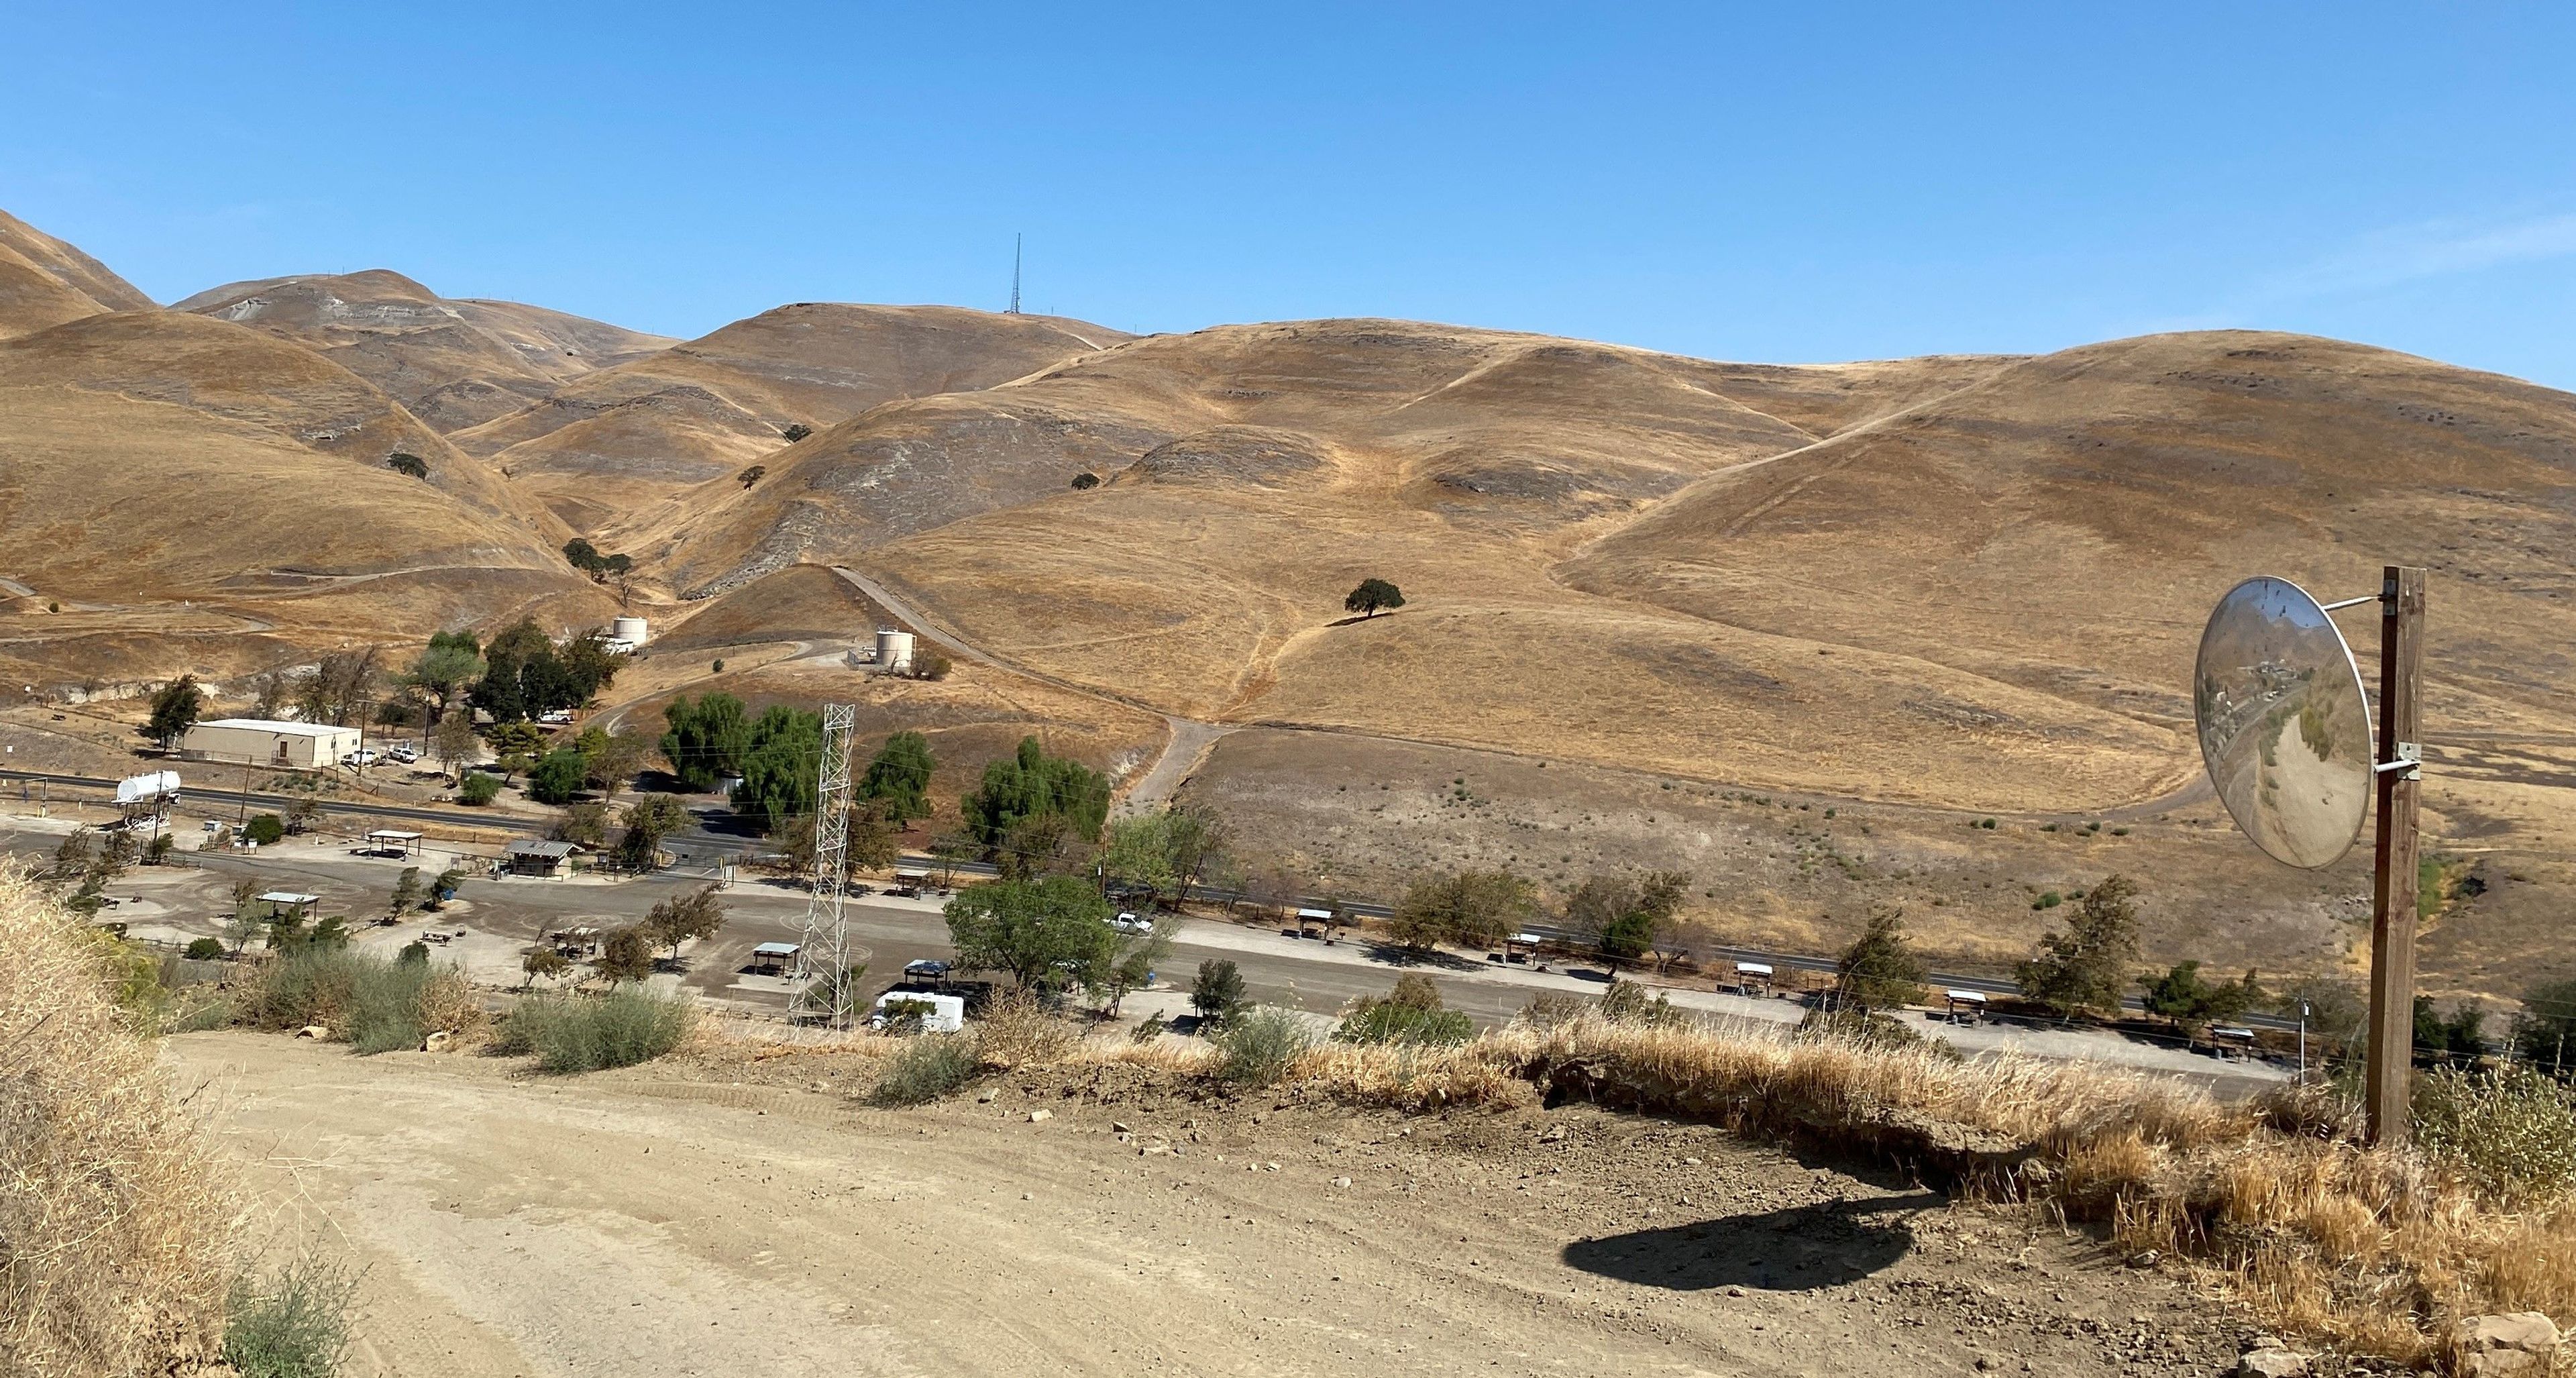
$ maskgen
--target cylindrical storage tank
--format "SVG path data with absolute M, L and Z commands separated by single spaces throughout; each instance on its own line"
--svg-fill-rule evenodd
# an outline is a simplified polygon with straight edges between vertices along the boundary
M 620 616 L 613 619 L 611 626 L 611 637 L 639 646 L 648 640 L 647 621 L 644 617 Z
M 876 635 L 876 665 L 881 671 L 894 672 L 908 671 L 911 667 L 916 639 L 912 633 L 892 630 L 879 630 Z

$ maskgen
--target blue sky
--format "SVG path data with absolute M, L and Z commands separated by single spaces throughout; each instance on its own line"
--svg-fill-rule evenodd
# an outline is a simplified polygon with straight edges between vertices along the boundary
M 795 299 L 1005 304 L 1014 231 L 1028 235 L 1028 306 L 1135 330 L 1184 330 L 1225 321 L 1372 314 L 1551 332 L 1722 358 L 1806 361 L 1950 351 L 2036 351 L 2160 329 L 2253 325 L 2337 335 L 2576 387 L 2576 6 L 2515 4 L 1802 6 L 1042 5 L 242 6 L 39 4 L 12 8 L 0 109 L 0 207 L 78 243 L 164 301 L 234 278 L 390 266 L 451 295 L 513 297 L 682 336 Z

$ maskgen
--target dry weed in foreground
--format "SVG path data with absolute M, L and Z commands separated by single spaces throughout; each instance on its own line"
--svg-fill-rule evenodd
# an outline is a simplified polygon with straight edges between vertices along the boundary
M 1469 1048 L 1537 1080 L 1652 1110 L 1686 1112 L 1743 1127 L 1902 1153 L 1952 1170 L 1956 1181 L 2103 1226 L 2129 1251 L 2154 1249 L 2186 1260 L 2269 1321 L 2359 1352 L 2415 1364 L 2432 1363 L 2453 1320 L 2496 1311 L 2539 1310 L 2564 1323 L 2576 1318 L 2576 1214 L 2563 1197 L 2482 1192 L 2467 1164 L 2414 1151 L 2368 1150 L 2347 1139 L 2283 1131 L 2280 1122 L 2331 1133 L 2349 1120 L 2293 1095 L 2277 1103 L 2222 1105 L 2179 1083 L 2082 1065 L 1997 1057 L 1954 1063 L 1923 1049 L 1883 1049 L 1680 1028 L 1623 1027 L 1588 1017 L 1543 1030 L 1516 1027 Z
M 36 891 L 20 872 L 0 867 L 0 1372 L 43 1378 L 166 1373 L 216 1359 L 221 1344 L 235 1216 L 221 1185 L 228 1180 L 155 1065 L 155 1050 L 109 997 L 104 940 Z

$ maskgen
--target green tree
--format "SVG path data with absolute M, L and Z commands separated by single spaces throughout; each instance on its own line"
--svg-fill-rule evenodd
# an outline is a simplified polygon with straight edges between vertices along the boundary
M 1566 926 L 1590 937 L 1596 950 L 1615 973 L 1620 962 L 1637 960 L 1666 942 L 1677 919 L 1680 904 L 1687 892 L 1689 875 L 1679 872 L 1652 872 L 1637 874 L 1597 874 L 1586 879 L 1567 900 Z
M 1372 617 L 1381 610 L 1399 608 L 1405 605 L 1405 599 L 1396 585 L 1381 578 L 1371 577 L 1363 580 L 1345 599 L 1345 610 Z
M 812 815 L 816 806 L 817 770 L 822 744 L 821 715 L 775 704 L 751 725 L 741 761 L 742 784 L 732 794 L 736 812 L 745 823 L 770 835 L 796 818 Z
M 427 480 L 429 467 L 421 457 L 402 451 L 395 451 L 388 456 L 387 466 L 394 471 L 416 479 Z
M 655 963 L 652 936 L 640 925 L 617 928 L 606 936 L 599 956 L 593 960 L 594 969 L 613 985 L 640 982 L 652 974 Z
M 944 906 L 946 921 L 961 967 L 1006 972 L 1018 987 L 1035 990 L 1057 989 L 1069 983 L 1094 984 L 1115 953 L 1118 935 L 1109 925 L 1110 907 L 1090 885 L 1074 877 L 1056 876 L 1035 880 L 991 882 L 970 887 Z
M 1078 492 L 1098 488 L 1102 481 L 1097 473 L 1084 471 L 1075 475 L 1070 482 L 1070 487 Z
M 783 438 L 791 444 L 799 442 L 815 433 L 810 425 L 800 422 L 788 424 L 781 432 Z
M 96 856 L 97 833 L 85 825 L 75 827 L 56 848 L 49 874 L 55 880 L 67 880 L 84 875 L 89 871 Z
M 754 464 L 738 472 L 736 477 L 742 488 L 746 491 L 757 484 L 766 474 L 766 465 Z
M 2089 890 L 2064 931 L 2051 931 L 2042 937 L 2033 957 L 2016 965 L 2016 979 L 2027 997 L 2065 1017 L 2083 1010 L 2116 1017 L 2122 993 L 2137 962 L 2138 946 L 2134 883 L 2115 873 Z
M 677 962 L 679 945 L 686 941 L 712 937 L 723 928 L 727 918 L 725 907 L 718 897 L 718 887 L 711 884 L 698 890 L 664 899 L 652 907 L 643 925 L 644 932 L 656 943 L 671 948 L 672 959 Z
M 684 787 L 692 791 L 706 791 L 723 777 L 740 774 L 743 754 L 750 741 L 750 728 L 742 701 L 729 694 L 711 691 L 693 705 L 685 696 L 676 698 L 663 710 L 667 727 L 658 748 Z
M 595 728 L 584 734 L 584 750 L 587 769 L 585 783 L 613 802 L 642 767 L 652 746 L 642 734 L 630 732 L 604 733 Z
M 582 789 L 588 773 L 587 760 L 577 748 L 561 747 L 548 752 L 528 774 L 527 793 L 538 803 L 557 805 L 569 804 Z
M 166 751 L 174 748 L 179 740 L 199 720 L 206 702 L 205 695 L 192 674 L 183 674 L 180 678 L 165 685 L 152 697 L 150 717 L 144 731 Z
M 1467 870 L 1419 879 L 1408 885 L 1389 924 L 1398 943 L 1416 952 L 1427 951 L 1444 941 L 1471 947 L 1489 947 L 1525 926 L 1537 913 L 1536 889 L 1531 881 L 1506 869 L 1487 871 Z
M 548 835 L 553 840 L 573 843 L 596 852 L 607 844 L 608 814 L 606 805 L 595 802 L 581 802 L 568 805 L 549 830 Z
M 2143 1005 L 2147 1013 L 2168 1019 L 2190 1031 L 2235 1019 L 2268 1000 L 2251 968 L 2239 982 L 2206 982 L 2200 975 L 2200 962 L 2184 960 L 2161 975 L 2142 975 L 2137 979 L 2144 992 Z
M 1126 816 L 1109 823 L 1107 841 L 1100 855 L 1103 876 L 1108 880 L 1146 891 L 1157 899 L 1174 887 L 1176 878 L 1170 855 L 1168 814 Z
M 847 870 L 852 874 L 883 871 L 892 868 L 900 858 L 899 827 L 889 809 L 888 801 L 881 799 L 865 799 L 855 802 L 848 815 L 845 839 L 845 859 Z
M 1192 986 L 1192 1006 L 1204 1020 L 1220 1025 L 1231 1023 L 1249 1003 L 1246 984 L 1234 960 L 1221 959 L 1201 963 Z
M 479 643 L 471 633 L 461 630 L 433 633 L 425 649 L 399 677 L 401 682 L 417 690 L 434 705 L 437 716 L 443 721 L 460 699 L 488 670 Z
M 1873 906 L 1861 935 L 1839 955 L 1836 967 L 1836 988 L 1845 1002 L 1867 1009 L 1895 1008 L 1928 1000 L 1925 965 L 1910 947 L 1901 910 L 1891 905 Z
M 617 844 L 617 856 L 628 866 L 638 870 L 648 869 L 656 864 L 661 844 L 671 834 L 691 825 L 694 820 L 682 804 L 670 795 L 648 793 L 627 808 L 622 820 L 623 828 Z
M 400 874 L 390 893 L 387 913 L 389 917 L 398 919 L 418 905 L 422 896 L 421 867 L 406 867 Z
M 442 908 L 447 901 L 454 896 L 468 876 L 464 869 L 452 866 L 443 870 L 429 882 L 423 908 L 433 912 Z
M 2472 1060 L 2485 1055 L 2484 1011 L 2473 1003 L 2464 1001 L 2454 1006 L 2451 1014 L 2446 1019 L 2435 1010 L 2431 997 L 2418 995 L 2414 999 L 2412 1007 L 2413 1045 L 2419 1051 L 2452 1061 Z
M 1026 879 L 1051 875 L 1091 875 L 1090 848 L 1083 843 L 1069 820 L 1057 813 L 1041 813 L 1016 819 L 992 852 L 998 871 L 1006 879 Z
M 522 986 L 531 985 L 538 979 L 554 980 L 568 971 L 572 965 L 569 959 L 552 947 L 540 945 L 529 950 L 523 957 L 522 967 L 525 978 Z
M 432 746 L 450 776 L 458 776 L 464 767 L 477 753 L 478 738 L 474 729 L 470 710 L 452 709 L 439 717 L 431 737 Z
M 485 806 L 491 804 L 497 797 L 502 787 L 501 778 L 478 770 L 468 772 L 462 777 L 458 797 L 461 803 L 471 806 Z
M 279 816 L 273 813 L 264 813 L 252 816 L 242 827 L 244 839 L 261 846 L 273 845 L 283 840 L 286 832 L 284 822 Z
M 564 558 L 574 567 L 597 578 L 603 556 L 593 544 L 586 539 L 577 537 L 566 543 L 563 549 Z
M 2526 991 L 2523 997 L 2524 1010 L 2514 1018 L 2510 1032 L 2511 1047 L 2518 1058 L 2555 1075 L 2564 1075 L 2568 1067 L 2576 1065 L 2576 980 L 2561 980 L 2541 984 Z
M 1105 777 L 1076 761 L 1045 755 L 1037 736 L 1024 737 L 1012 758 L 988 764 L 978 790 L 964 797 L 961 810 L 966 828 L 987 848 L 998 846 L 1020 820 L 1050 813 L 1065 819 L 1084 842 L 1097 840 L 1107 813 L 1111 787 Z
M 935 760 L 925 736 L 917 731 L 906 730 L 892 734 L 867 766 L 858 791 L 862 797 L 883 800 L 889 807 L 889 817 L 899 826 L 913 820 L 930 817 L 933 811 L 926 798 L 935 768 Z

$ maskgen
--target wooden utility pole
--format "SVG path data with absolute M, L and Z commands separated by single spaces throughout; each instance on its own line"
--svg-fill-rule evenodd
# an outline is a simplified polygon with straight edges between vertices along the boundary
M 2375 1143 L 2400 1144 L 2409 1137 L 2416 929 L 2418 924 L 2418 819 L 2420 787 L 2420 676 L 2426 573 L 2423 568 L 2391 565 L 2383 573 L 2376 787 L 2377 821 L 2374 870 L 2372 974 L 2365 1103 L 2369 1138 Z

